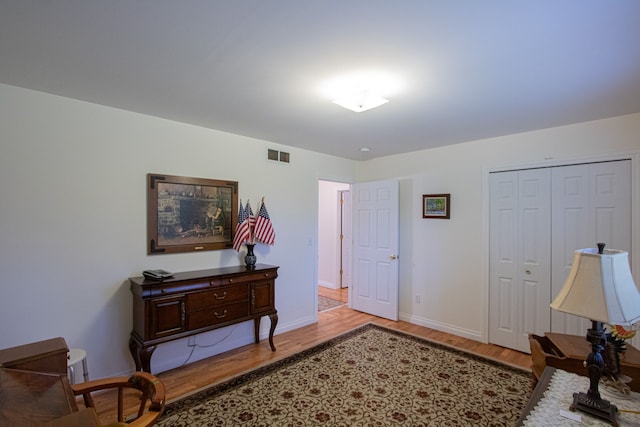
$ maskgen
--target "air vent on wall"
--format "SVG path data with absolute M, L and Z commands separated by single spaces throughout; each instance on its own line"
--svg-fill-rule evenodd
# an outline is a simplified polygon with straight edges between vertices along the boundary
M 267 156 L 268 160 L 278 161 L 286 163 L 290 163 L 290 153 L 287 152 L 270 149 L 268 149 L 268 153 Z

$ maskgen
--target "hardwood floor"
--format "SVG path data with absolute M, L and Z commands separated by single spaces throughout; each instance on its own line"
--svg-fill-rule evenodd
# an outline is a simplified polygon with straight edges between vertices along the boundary
M 318 314 L 318 323 L 274 336 L 277 352 L 271 351 L 267 340 L 263 340 L 258 344 L 252 344 L 174 369 L 157 375 L 163 382 L 167 390 L 167 402 L 171 401 L 198 390 L 284 358 L 369 322 L 395 329 L 479 354 L 528 369 L 531 365 L 530 355 L 493 345 L 482 343 L 401 321 L 395 322 L 352 310 L 345 306 Z M 116 396 L 110 393 L 104 393 L 95 397 L 101 423 L 115 420 L 116 405 Z M 131 401 L 131 412 L 135 410 L 136 400 L 130 396 L 127 401 Z
M 336 300 L 344 302 L 348 302 L 348 288 L 334 289 L 329 288 L 322 286 L 318 286 L 318 294 Z

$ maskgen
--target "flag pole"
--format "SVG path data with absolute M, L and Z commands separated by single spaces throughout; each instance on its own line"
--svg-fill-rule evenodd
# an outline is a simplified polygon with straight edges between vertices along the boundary
M 250 235 L 250 244 L 255 245 L 255 216 L 254 216 L 252 211 L 249 211 L 248 214 L 249 227 Z

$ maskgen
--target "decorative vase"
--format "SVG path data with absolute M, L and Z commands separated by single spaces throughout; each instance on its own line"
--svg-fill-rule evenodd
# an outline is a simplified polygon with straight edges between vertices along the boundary
M 255 244 L 246 244 L 247 249 L 247 253 L 245 256 L 245 260 L 246 268 L 249 269 L 255 269 L 256 261 L 256 257 L 253 252 Z

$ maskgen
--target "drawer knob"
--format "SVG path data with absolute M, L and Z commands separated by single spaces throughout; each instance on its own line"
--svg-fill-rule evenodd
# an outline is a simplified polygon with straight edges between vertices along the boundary
M 162 288 L 161 291 L 161 293 L 166 293 L 166 288 Z
M 229 283 L 232 283 L 233 281 L 233 279 L 229 279 Z
M 214 298 L 217 300 L 224 300 L 226 298 L 227 294 L 226 290 L 222 295 L 223 296 L 218 296 L 218 294 L 216 293 L 214 293 Z
M 218 312 L 214 312 L 215 317 L 219 319 L 221 319 L 225 317 L 226 317 L 227 313 L 227 312 L 226 308 L 222 314 L 218 314 Z

